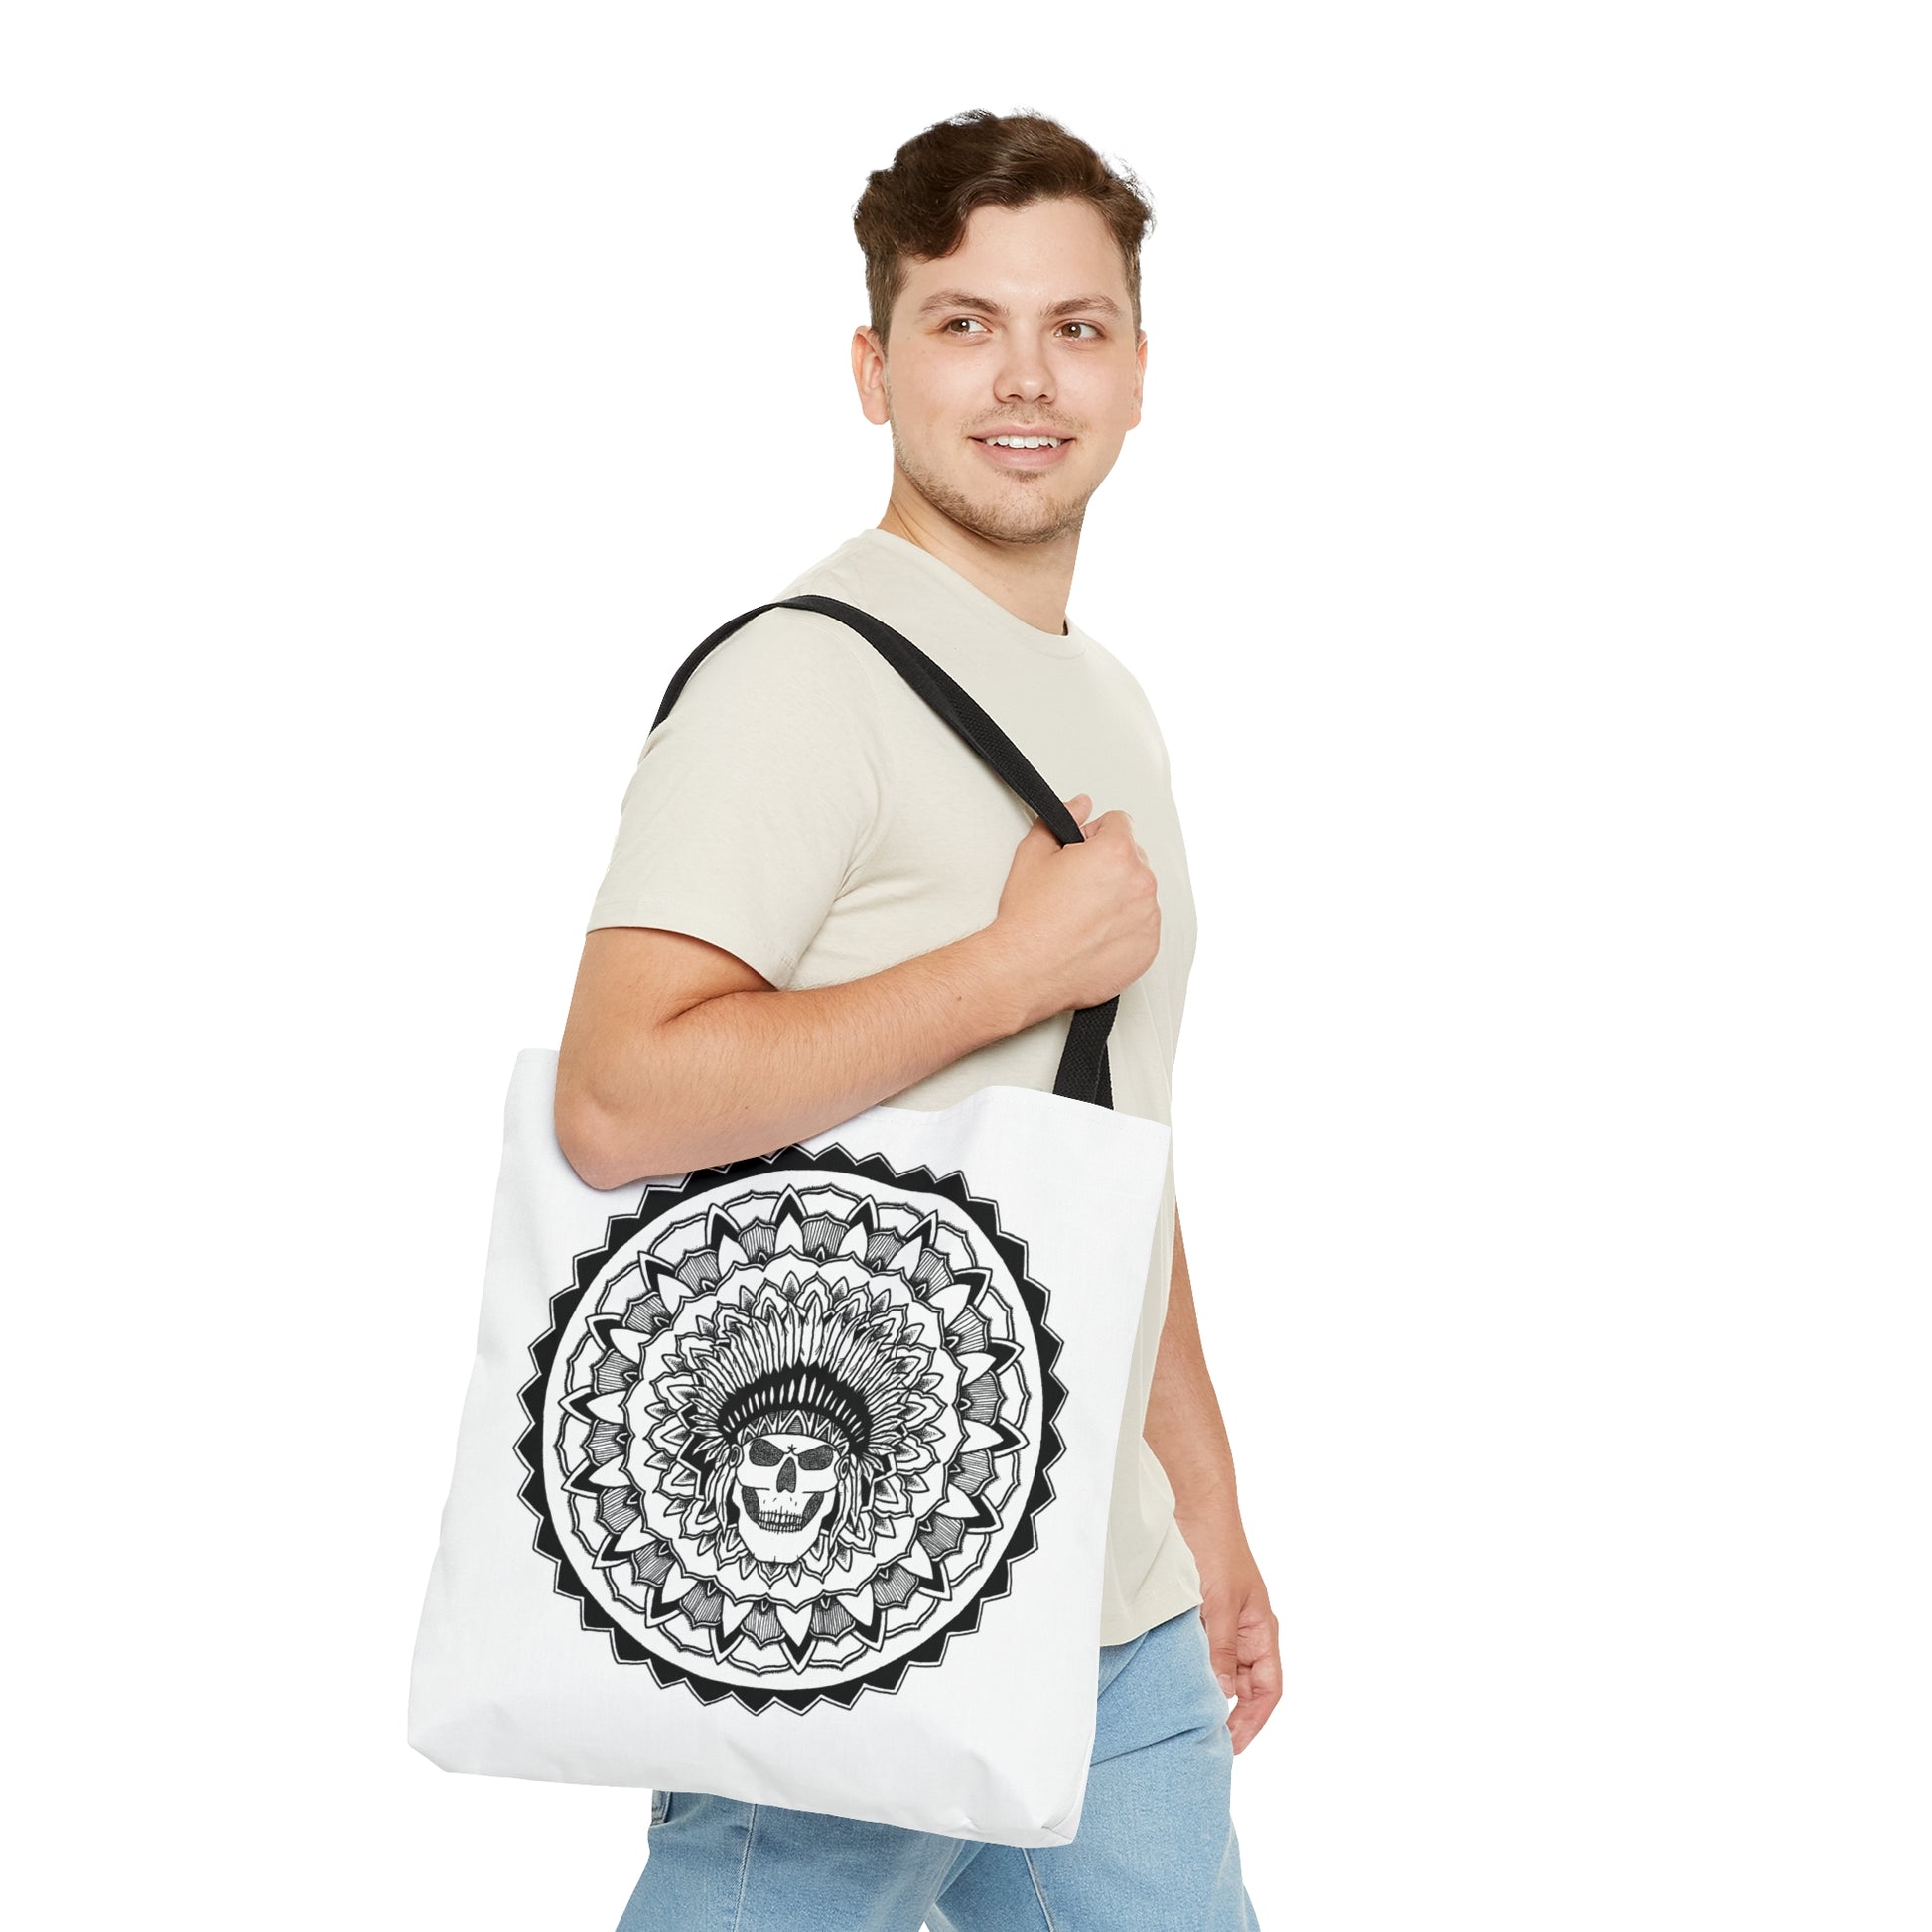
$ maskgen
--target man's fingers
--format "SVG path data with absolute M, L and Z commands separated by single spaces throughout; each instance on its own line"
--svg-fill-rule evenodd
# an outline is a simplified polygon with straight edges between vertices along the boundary
M 1282 1697 L 1283 1678 L 1279 1649 L 1278 1625 L 1271 1615 L 1264 1626 L 1250 1631 L 1247 1646 L 1249 1653 L 1239 1667 L 1239 1700 L 1228 1722 L 1234 1750 L 1238 1754 L 1263 1726 Z
M 1278 1687 L 1271 1691 L 1244 1693 L 1231 1714 L 1228 1722 L 1232 1747 L 1237 1755 L 1262 1727 L 1279 1702 L 1281 1693 Z

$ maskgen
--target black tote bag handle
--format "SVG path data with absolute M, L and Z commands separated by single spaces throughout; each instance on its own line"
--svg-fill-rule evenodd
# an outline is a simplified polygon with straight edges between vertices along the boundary
M 1042 777 L 978 702 L 930 657 L 899 632 L 857 606 L 818 594 L 802 594 L 756 606 L 724 623 L 693 650 L 673 675 L 651 726 L 662 723 L 698 664 L 751 619 L 775 608 L 802 609 L 839 620 L 866 638 L 925 703 L 940 716 L 1045 823 L 1062 846 L 1085 840 L 1075 820 Z M 1107 1041 L 1120 1002 L 1118 994 L 1095 1006 L 1075 1009 L 1052 1092 L 1112 1109 L 1113 1105 Z

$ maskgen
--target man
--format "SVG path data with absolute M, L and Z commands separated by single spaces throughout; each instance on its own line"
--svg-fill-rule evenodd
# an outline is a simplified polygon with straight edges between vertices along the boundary
M 870 179 L 855 214 L 872 314 L 852 339 L 852 368 L 866 418 L 891 427 L 895 463 L 886 514 L 786 586 L 859 604 L 909 636 L 969 690 L 1057 788 L 1087 837 L 1065 849 L 852 630 L 817 613 L 775 609 L 753 620 L 702 663 L 640 757 L 593 913 L 560 1054 L 556 1130 L 575 1171 L 600 1188 L 771 1151 L 880 1103 L 940 1108 L 994 1082 L 1051 1090 L 1071 1009 L 1122 996 L 1109 1046 L 1114 1105 L 1163 1122 L 1194 936 L 1193 909 L 1161 730 L 1136 679 L 1065 615 L 1084 509 L 1139 419 L 1148 337 L 1140 327 L 1139 247 L 1152 213 L 1134 184 L 1051 119 L 973 112 L 926 129 Z M 1195 1323 L 1170 1166 L 1118 1450 L 1105 1571 L 1095 1746 L 1081 1822 L 1072 1844 L 1032 1851 L 684 1792 L 654 1794 L 648 1860 L 619 1932 L 715 1924 L 747 1932 L 865 1927 L 999 1932 L 1025 1924 L 1227 1932 L 1254 1926 L 1227 1805 L 1231 1765 L 1280 1698 L 1276 1619 L 1240 1522 L 1231 1458 Z

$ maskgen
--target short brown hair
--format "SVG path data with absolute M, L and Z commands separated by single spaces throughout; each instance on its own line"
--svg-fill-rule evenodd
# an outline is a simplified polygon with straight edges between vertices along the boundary
M 1025 111 L 1004 117 L 976 108 L 934 124 L 900 146 L 890 168 L 873 171 L 854 210 L 854 227 L 864 256 L 872 326 L 886 345 L 894 306 L 905 283 L 907 259 L 940 259 L 958 247 L 972 211 L 984 204 L 1019 208 L 1042 199 L 1062 197 L 1084 200 L 1098 210 L 1121 249 L 1136 330 L 1141 327 L 1140 244 L 1155 222 L 1151 202 L 1135 176 L 1045 115 Z

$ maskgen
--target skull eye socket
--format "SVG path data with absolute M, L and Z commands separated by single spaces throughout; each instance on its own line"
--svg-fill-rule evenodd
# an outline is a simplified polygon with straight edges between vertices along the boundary
M 763 1467 L 773 1467 L 782 1463 L 790 1452 L 775 1446 L 768 1438 L 754 1438 L 748 1446 L 748 1459 L 754 1464 Z M 836 1445 L 822 1445 L 814 1449 L 795 1452 L 795 1459 L 799 1468 L 816 1472 L 831 1466 L 837 1455 Z

